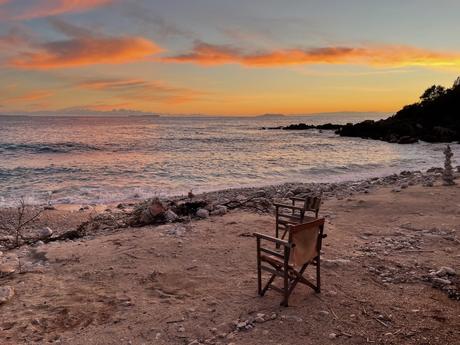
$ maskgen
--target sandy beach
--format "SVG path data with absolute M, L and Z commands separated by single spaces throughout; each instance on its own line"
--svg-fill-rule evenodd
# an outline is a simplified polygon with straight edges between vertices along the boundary
M 274 235 L 273 213 L 241 208 L 232 209 L 224 215 L 189 222 L 121 229 L 112 228 L 71 241 L 54 241 L 3 252 L 1 262 L 21 263 L 14 273 L 0 278 L 1 286 L 11 286 L 16 294 L 0 307 L 0 338 L 3 345 L 56 343 L 67 344 L 396 344 L 458 344 L 460 335 L 459 279 L 460 263 L 460 199 L 459 186 L 445 187 L 436 179 L 433 188 L 414 182 L 402 186 L 400 177 L 395 183 L 356 190 L 352 193 L 327 196 L 319 214 L 326 217 L 326 238 L 323 248 L 323 291 L 319 295 L 304 286 L 297 287 L 290 300 L 290 308 L 280 307 L 281 296 L 273 291 L 262 298 L 256 294 L 256 264 L 255 239 L 250 235 L 256 231 Z M 96 211 L 58 208 L 46 211 L 39 222 L 57 230 L 74 228 Z

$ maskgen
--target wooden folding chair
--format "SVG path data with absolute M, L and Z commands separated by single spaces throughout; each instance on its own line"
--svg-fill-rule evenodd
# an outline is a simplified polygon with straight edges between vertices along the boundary
M 321 203 L 321 196 L 308 196 L 304 197 L 291 197 L 291 204 L 274 203 L 276 214 L 276 218 L 275 237 L 278 238 L 284 239 L 288 230 L 289 226 L 304 223 L 318 218 L 319 211 Z M 315 216 L 306 216 L 305 212 L 312 212 Z M 283 232 L 280 238 L 280 230 Z M 279 248 L 279 244 L 275 247 Z
M 288 240 L 281 239 L 258 233 L 253 233 L 257 241 L 257 262 L 258 284 L 258 295 L 263 296 L 268 289 L 275 290 L 283 295 L 282 305 L 287 307 L 289 297 L 298 283 L 304 284 L 315 290 L 319 294 L 321 290 L 320 271 L 320 259 L 322 240 L 327 235 L 323 234 L 325 221 L 322 217 L 321 219 L 316 219 L 307 223 L 290 226 L 288 232 L 289 233 Z M 306 279 L 303 275 L 309 264 L 316 266 L 316 285 Z M 262 246 L 262 240 L 277 244 L 284 247 L 281 252 Z M 262 289 L 262 270 L 271 273 L 271 277 Z M 283 279 L 283 288 L 278 287 L 272 284 L 277 276 Z

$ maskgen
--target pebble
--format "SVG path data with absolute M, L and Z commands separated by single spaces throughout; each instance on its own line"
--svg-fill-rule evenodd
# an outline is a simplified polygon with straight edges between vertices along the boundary
M 226 214 L 228 212 L 228 208 L 227 207 L 223 205 L 220 205 L 215 208 L 210 214 L 214 216 L 220 216 Z
M 164 215 L 167 222 L 174 222 L 178 220 L 178 215 L 171 210 L 166 210 L 168 211 L 165 211 Z
M 0 267 L 0 276 L 5 276 L 14 273 L 16 270 L 14 266 L 9 264 L 1 264 Z
M 433 278 L 432 281 L 434 285 L 442 285 L 440 286 L 446 285 L 450 285 L 451 283 L 451 281 L 447 279 L 439 278 L 435 277 L 437 278 Z
M 209 217 L 209 211 L 205 209 L 201 208 L 202 209 L 198 209 L 196 213 L 197 217 L 204 219 Z
M 337 334 L 335 333 L 331 333 L 328 335 L 329 339 L 335 339 L 337 336 Z
M 439 277 L 442 277 L 446 275 L 450 275 L 454 276 L 456 275 L 456 271 L 452 268 L 450 267 L 444 266 L 439 269 L 439 270 L 435 272 L 435 275 Z
M 333 259 L 326 260 L 328 259 L 323 259 L 322 262 L 323 263 L 327 265 L 342 265 L 349 264 L 351 261 L 347 259 Z
M 4 287 L 0 287 L 0 304 L 3 304 L 9 301 L 13 298 L 15 293 L 14 288 L 13 288 L 10 286 L 2 286 Z

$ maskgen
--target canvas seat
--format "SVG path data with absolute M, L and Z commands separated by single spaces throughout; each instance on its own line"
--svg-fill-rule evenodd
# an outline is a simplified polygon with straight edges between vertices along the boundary
M 322 239 L 327 236 L 324 233 L 324 218 L 313 220 L 303 224 L 291 225 L 288 230 L 288 240 L 284 240 L 259 233 L 254 233 L 257 243 L 257 263 L 258 285 L 258 294 L 262 297 L 269 289 L 279 292 L 284 296 L 281 305 L 288 306 L 288 300 L 297 284 L 301 283 L 310 287 L 318 293 L 321 291 L 320 270 L 320 262 Z M 303 275 L 309 265 L 316 265 L 316 284 L 306 279 Z M 264 287 L 262 287 L 262 271 L 268 272 L 270 276 Z M 282 247 L 279 252 L 262 244 L 274 243 Z M 282 288 L 273 284 L 277 276 L 283 280 Z

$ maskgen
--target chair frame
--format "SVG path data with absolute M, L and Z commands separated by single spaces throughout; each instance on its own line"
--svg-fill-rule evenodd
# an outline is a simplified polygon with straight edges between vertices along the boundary
M 295 226 L 290 226 L 289 231 L 289 240 L 285 240 L 259 233 L 254 233 L 257 243 L 257 265 L 258 287 L 258 294 L 263 297 L 269 289 L 279 292 L 283 295 L 282 306 L 288 307 L 288 302 L 289 298 L 297 284 L 300 283 L 309 286 L 317 293 L 321 293 L 321 250 L 323 238 L 328 237 L 324 233 L 324 218 L 313 220 L 319 224 L 319 232 L 316 245 L 318 255 L 298 269 L 289 264 L 290 254 L 295 245 L 292 241 L 292 235 L 302 224 Z M 316 266 L 316 284 L 306 279 L 303 275 L 305 271 L 310 264 Z M 284 247 L 282 251 L 278 252 L 262 246 L 262 240 Z M 266 284 L 262 288 L 262 271 L 272 273 Z M 283 288 L 276 287 L 272 284 L 277 276 L 283 279 Z M 261 254 L 265 253 L 280 260 L 269 260 Z M 262 264 L 267 262 L 271 267 Z M 304 229 L 299 231 L 305 231 Z
M 289 198 L 292 204 L 291 205 L 280 203 L 274 203 L 276 214 L 276 218 L 275 237 L 278 238 L 284 239 L 288 231 L 290 225 L 292 225 L 305 223 L 307 221 L 311 221 L 318 218 L 321 201 L 321 195 L 317 196 L 295 197 Z M 307 208 L 309 199 L 318 199 L 318 208 Z M 281 213 L 281 209 L 287 209 L 291 210 L 291 215 Z M 313 212 L 316 215 L 313 217 L 304 216 L 307 211 Z M 284 232 L 280 238 L 280 226 L 284 227 Z M 303 202 L 303 206 L 297 206 L 295 202 Z M 277 243 L 275 248 L 279 248 L 280 245 Z M 295 214 L 297 210 L 300 214 Z

